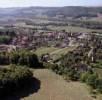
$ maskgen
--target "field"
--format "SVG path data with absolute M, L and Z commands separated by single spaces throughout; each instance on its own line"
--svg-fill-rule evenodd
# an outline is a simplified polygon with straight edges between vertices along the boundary
M 51 31 L 52 30 L 53 31 L 57 31 L 66 30 L 68 32 L 94 32 L 92 31 L 98 32 L 102 32 L 102 29 L 91 29 L 82 27 L 72 26 L 61 26 L 60 25 L 61 24 L 63 23 L 63 24 L 70 21 L 66 20 L 66 22 L 64 21 L 56 21 L 52 19 L 53 20 L 46 18 L 32 18 L 34 19 L 25 19 L 25 21 L 21 22 L 23 21 L 19 22 L 18 22 L 14 25 L 17 27 L 30 28 L 32 28 L 30 29 L 36 28 L 40 31 L 43 32 L 48 30 L 40 30 L 45 27 L 43 26 L 45 25 L 41 26 L 43 25 L 36 25 L 37 24 L 46 24 L 44 23 L 48 24 L 50 25 L 48 25 L 47 24 L 46 28 Z M 102 18 L 90 18 L 92 19 L 82 20 L 85 21 L 89 21 L 98 22 L 102 22 Z M 32 23 L 36 23 L 34 26 L 33 24 L 29 25 L 31 24 L 27 25 L 26 23 L 26 20 L 29 22 L 30 20 Z M 49 23 L 53 23 L 57 24 L 55 23 L 59 24 L 59 25 L 59 26 L 57 26 L 51 25 Z
M 90 95 L 86 86 L 87 85 L 77 82 L 67 82 L 64 80 L 63 79 L 61 76 L 57 75 L 51 71 L 47 69 L 36 69 L 38 70 L 34 70 L 34 76 L 38 79 L 39 79 L 41 83 L 40 88 L 37 92 L 32 94 L 27 97 L 22 98 L 21 100 L 93 100 Z
M 70 26 L 56 26 L 58 27 L 52 26 L 48 26 L 49 29 L 60 31 L 61 30 L 66 30 L 68 32 L 92 32 L 93 31 L 98 32 L 102 32 L 102 28 L 101 30 L 95 29 L 90 29 L 78 27 Z
M 72 51 L 77 47 L 67 47 L 65 48 L 59 49 L 50 53 L 50 54 L 53 59 L 53 60 L 57 60 L 58 59 L 62 56 L 66 54 L 70 51 Z
M 50 53 L 59 49 L 60 48 L 50 47 L 40 47 L 42 48 L 38 48 L 35 52 L 38 56 L 41 56 L 43 54 Z
M 53 59 L 54 60 L 55 60 L 59 59 L 62 55 L 64 55 L 69 51 L 71 51 L 75 49 L 77 47 L 70 47 L 62 48 L 48 47 L 40 47 L 42 48 L 38 48 L 35 52 L 35 54 L 38 54 L 36 55 L 41 56 L 43 54 L 49 53 Z

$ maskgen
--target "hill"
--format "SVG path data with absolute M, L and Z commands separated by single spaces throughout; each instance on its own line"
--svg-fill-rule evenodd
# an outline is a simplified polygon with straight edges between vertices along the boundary
M 98 14 L 102 14 L 102 7 L 88 7 L 72 6 L 67 6 L 65 7 L 27 7 L 21 8 L 23 7 L 19 8 L 0 8 L 0 17 L 6 17 L 4 16 L 8 17 L 12 17 L 10 16 L 17 17 L 26 17 L 24 16 L 28 17 L 41 16 L 55 17 L 57 16 L 72 17 L 84 17 L 82 16 L 89 17 L 97 17 Z

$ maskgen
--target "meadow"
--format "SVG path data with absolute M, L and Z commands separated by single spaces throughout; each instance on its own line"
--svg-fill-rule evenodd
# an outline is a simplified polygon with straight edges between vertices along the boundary
M 35 93 L 30 95 L 27 97 L 22 98 L 21 100 L 93 100 L 93 99 L 90 95 L 89 93 L 86 85 L 82 83 L 76 82 L 66 82 L 65 79 L 64 81 L 62 77 L 56 74 L 50 70 L 46 69 L 37 69 L 32 71 L 34 71 L 34 76 L 41 81 L 41 85 L 39 90 L 37 90 L 39 91 Z
M 63 48 L 49 47 L 42 47 L 38 48 L 35 52 L 35 55 L 36 53 L 39 57 L 44 54 L 49 53 L 51 57 L 54 61 L 60 58 L 64 55 L 68 53 L 69 51 L 73 51 L 76 47 L 69 47 Z

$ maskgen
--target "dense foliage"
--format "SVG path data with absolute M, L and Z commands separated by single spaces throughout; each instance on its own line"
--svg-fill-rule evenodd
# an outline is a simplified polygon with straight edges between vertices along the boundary
M 80 78 L 80 74 L 85 71 L 92 70 L 87 66 L 89 65 L 85 64 L 87 58 L 86 54 L 87 56 L 87 52 L 85 53 L 84 54 L 85 49 L 87 51 L 90 49 L 88 48 L 82 48 L 84 49 L 80 48 L 76 48 L 78 49 L 72 52 L 69 52 L 67 55 L 63 56 L 60 62 L 59 66 L 56 66 L 52 69 L 57 73 L 63 75 L 66 77 L 68 77 L 72 80 L 79 80 Z
M 102 44 L 100 39 L 96 37 L 92 37 L 90 42 L 91 43 L 80 47 L 79 47 L 75 50 L 71 52 L 70 52 L 61 58 L 61 59 L 56 66 L 52 64 L 50 65 L 52 70 L 56 72 L 58 74 L 63 75 L 66 80 L 70 80 L 69 79 L 73 81 L 81 81 L 85 83 L 91 87 L 92 89 L 97 91 L 98 92 L 102 93 L 102 77 L 100 77 L 99 73 L 95 73 L 94 70 L 94 68 L 102 68 L 101 65 L 102 65 L 101 60 L 102 62 L 102 57 L 101 52 L 102 54 L 102 47 L 101 49 Z M 88 56 L 91 50 L 92 50 L 92 55 L 90 56 Z M 90 46 L 91 44 L 93 47 L 92 49 Z M 93 58 L 94 60 L 90 59 Z
M 41 66 L 41 63 L 40 65 L 38 58 L 36 57 L 38 56 L 33 53 L 34 52 L 26 51 L 22 51 L 24 50 L 20 51 L 14 51 L 10 53 L 2 53 L 1 51 L 0 56 L 0 65 L 11 64 L 21 65 L 25 65 L 29 67 L 33 67 L 36 68 Z
M 10 67 L 6 68 L 1 68 L 0 71 L 0 96 L 7 95 L 8 95 L 22 89 L 27 85 L 29 85 L 29 83 L 31 79 L 33 76 L 32 72 L 28 69 L 24 67 L 19 67 L 21 66 L 16 67 L 15 65 L 11 65 Z
M 10 40 L 11 42 L 11 37 L 9 36 L 0 36 L 0 44 L 9 44 Z
M 80 80 L 83 82 L 84 82 L 89 85 L 92 89 L 96 89 L 98 92 L 102 93 L 102 78 L 99 77 L 97 73 L 91 72 L 92 73 L 88 72 L 84 72 L 86 73 L 82 73 Z
M 11 40 L 12 42 L 13 37 L 17 36 L 16 35 L 16 31 L 15 33 L 12 29 L 8 30 L 10 29 L 0 29 L 0 44 L 10 44 Z

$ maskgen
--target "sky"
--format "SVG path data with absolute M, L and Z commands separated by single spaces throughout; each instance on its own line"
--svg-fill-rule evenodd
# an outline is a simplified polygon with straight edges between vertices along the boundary
M 0 0 L 0 7 L 5 7 L 3 8 L 8 7 L 21 7 L 36 6 L 102 6 L 102 0 Z

